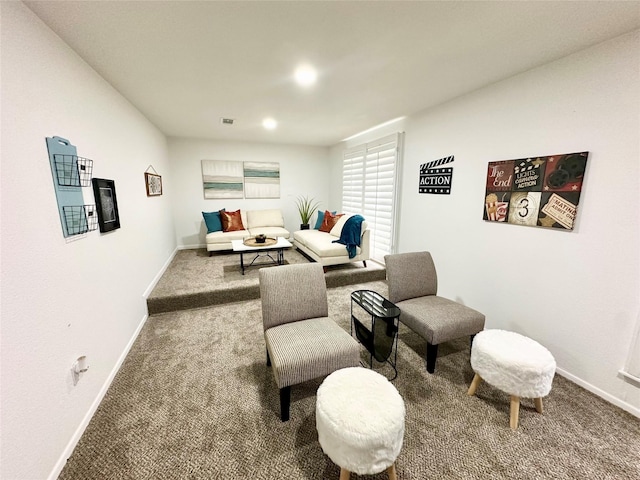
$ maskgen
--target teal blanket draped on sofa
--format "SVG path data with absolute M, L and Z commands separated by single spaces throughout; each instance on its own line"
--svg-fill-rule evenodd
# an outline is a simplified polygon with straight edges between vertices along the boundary
M 352 215 L 345 223 L 342 229 L 341 234 L 339 239 L 333 241 L 333 243 L 340 243 L 345 245 L 348 253 L 349 258 L 354 258 L 357 253 L 356 247 L 360 246 L 361 234 L 361 224 L 365 219 L 360 215 Z

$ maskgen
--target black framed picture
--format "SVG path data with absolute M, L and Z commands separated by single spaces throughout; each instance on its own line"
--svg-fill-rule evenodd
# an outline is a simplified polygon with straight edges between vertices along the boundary
M 120 224 L 115 186 L 115 181 L 106 179 L 93 178 L 92 181 L 94 195 L 98 217 L 99 228 L 101 233 L 108 232 L 120 228 Z

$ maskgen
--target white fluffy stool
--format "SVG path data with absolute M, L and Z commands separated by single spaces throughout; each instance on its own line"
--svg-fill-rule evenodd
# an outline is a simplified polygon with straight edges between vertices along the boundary
M 517 430 L 519 413 L 520 397 L 535 399 L 535 406 L 538 413 L 543 413 L 542 398 L 550 392 L 556 368 L 555 359 L 547 349 L 535 341 L 529 338 L 514 332 L 494 329 L 482 331 L 476 335 L 473 341 L 471 353 L 471 365 L 475 373 L 467 395 L 474 395 L 479 384 L 483 380 L 502 391 L 511 395 L 510 416 L 510 426 L 513 430 Z
M 394 386 L 383 376 L 371 370 L 360 367 L 352 367 L 338 370 L 327 376 L 317 391 L 316 422 L 319 442 L 323 450 L 335 464 L 341 467 L 340 480 L 348 479 L 351 471 L 357 474 L 376 474 L 386 469 L 390 479 L 396 480 L 395 461 L 399 454 L 403 443 L 405 410 L 404 401 Z

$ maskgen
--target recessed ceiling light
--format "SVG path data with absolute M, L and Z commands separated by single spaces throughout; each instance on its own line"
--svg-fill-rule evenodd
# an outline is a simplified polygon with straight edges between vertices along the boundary
M 302 86 L 308 86 L 312 85 L 316 82 L 317 76 L 317 72 L 312 66 L 308 65 L 300 65 L 296 70 L 294 74 L 297 83 Z
M 263 127 L 268 130 L 272 130 L 276 128 L 277 126 L 277 122 L 275 119 L 271 118 L 265 118 L 263 121 Z

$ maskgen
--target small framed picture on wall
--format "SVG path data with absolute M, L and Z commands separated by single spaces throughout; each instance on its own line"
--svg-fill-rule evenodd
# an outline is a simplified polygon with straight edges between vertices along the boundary
M 162 195 L 162 178 L 160 175 L 149 173 L 145 173 L 145 178 L 146 190 L 147 196 L 157 196 Z

